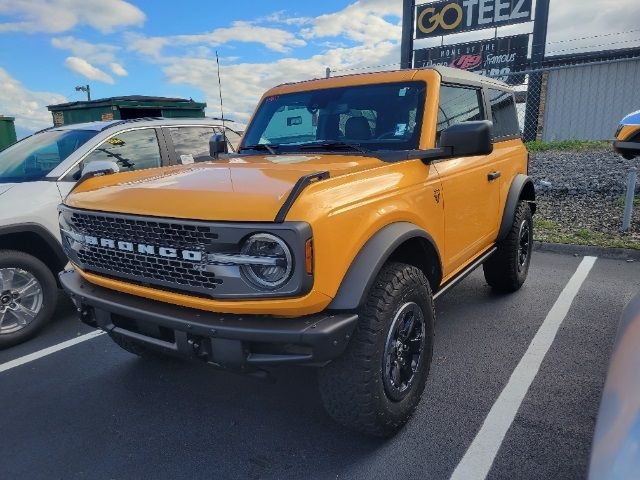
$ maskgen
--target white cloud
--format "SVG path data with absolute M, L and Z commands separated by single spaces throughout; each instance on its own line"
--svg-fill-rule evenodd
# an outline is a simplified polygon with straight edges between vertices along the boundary
M 58 94 L 46 92 L 37 92 L 29 90 L 18 81 L 11 76 L 7 71 L 0 67 L 0 99 L 0 103 L 4 115 L 16 117 L 16 127 L 30 131 L 35 131 L 52 125 L 52 119 L 51 114 L 46 108 L 47 105 L 67 102 L 67 99 L 63 96 Z
M 285 10 L 281 10 L 272 13 L 266 16 L 259 18 L 251 23 L 271 23 L 289 25 L 295 26 L 299 26 L 307 24 L 312 23 L 313 19 L 310 17 L 292 16 Z
M 270 63 L 246 63 L 231 65 L 221 64 L 221 73 L 225 110 L 225 115 L 238 121 L 246 121 L 255 107 L 260 97 L 267 89 L 282 83 L 324 77 L 326 67 L 330 65 L 338 69 L 366 68 L 383 63 L 394 63 L 399 55 L 399 46 L 392 42 L 382 42 L 377 44 L 363 45 L 350 48 L 338 48 L 304 59 L 286 58 Z M 212 81 L 216 70 L 215 59 L 172 57 L 165 59 L 166 65 L 163 69 L 170 83 L 191 85 L 203 91 L 212 114 L 219 115 L 217 82 Z
M 168 46 L 184 46 L 197 45 L 203 47 L 214 47 L 233 42 L 256 43 L 261 44 L 273 51 L 283 53 L 290 51 L 294 47 L 306 46 L 306 42 L 292 33 L 282 29 L 259 26 L 252 22 L 236 21 L 229 27 L 218 28 L 206 33 L 177 35 L 164 37 L 147 37 L 137 34 L 131 34 L 127 35 L 129 49 L 157 59 L 161 58 L 161 50 Z
M 160 59 L 162 55 L 161 54 L 162 49 L 170 43 L 170 37 L 147 37 L 141 34 L 127 32 L 125 35 L 125 39 L 128 50 L 137 52 L 152 59 Z
M 36 32 L 59 33 L 68 31 L 79 25 L 88 25 L 101 32 L 108 33 L 119 27 L 138 26 L 143 24 L 145 16 L 141 10 L 125 0 L 50 0 L 46 1 L 24 0 L 0 0 L 0 16 L 13 17 L 14 21 L 0 23 L 0 32 L 23 32 L 32 33 Z
M 96 67 L 84 59 L 72 56 L 65 59 L 65 65 L 71 70 L 89 79 L 111 84 L 115 83 L 112 77 L 102 70 Z
M 83 58 L 90 58 L 92 62 L 99 64 L 106 64 L 116 61 L 116 54 L 120 48 L 113 45 L 102 43 L 93 44 L 71 36 L 65 36 L 63 37 L 54 37 L 51 41 L 52 46 L 56 48 L 70 51 L 75 56 Z
M 277 52 L 288 52 L 295 47 L 306 45 L 301 36 L 315 42 L 315 46 L 321 48 L 321 52 L 309 58 L 296 58 L 289 56 L 267 63 L 250 63 L 228 64 L 236 60 L 221 58 L 221 72 L 226 114 L 239 121 L 246 121 L 260 97 L 266 90 L 281 83 L 324 77 L 327 65 L 340 74 L 352 69 L 365 69 L 378 65 L 388 65 L 392 68 L 399 58 L 401 1 L 395 0 L 360 0 L 337 12 L 313 19 L 290 15 L 282 11 L 248 22 L 234 22 L 230 28 L 219 28 L 204 34 L 149 38 L 138 35 L 128 35 L 129 48 L 145 56 L 149 61 L 163 66 L 163 71 L 170 83 L 194 86 L 204 92 L 211 114 L 219 115 L 217 82 L 213 81 L 216 70 L 215 58 L 205 50 L 193 49 L 180 51 L 180 56 L 174 53 L 177 47 L 189 45 L 213 46 L 235 41 L 255 42 Z M 265 23 L 292 25 L 298 27 L 299 33 L 260 25 Z M 336 41 L 328 42 L 324 39 L 334 37 Z M 343 46 L 346 39 L 350 46 Z
M 109 64 L 109 65 L 112 72 L 113 73 L 118 76 L 126 76 L 128 75 L 128 71 L 120 64 L 115 62 L 113 62 Z
M 385 0 L 359 0 L 337 12 L 318 16 L 311 27 L 303 29 L 302 33 L 305 38 L 337 37 L 343 36 L 360 43 L 375 43 L 387 40 L 399 41 L 401 34 L 401 25 L 402 5 L 401 1 Z M 394 23 L 387 21 L 386 17 L 394 17 Z

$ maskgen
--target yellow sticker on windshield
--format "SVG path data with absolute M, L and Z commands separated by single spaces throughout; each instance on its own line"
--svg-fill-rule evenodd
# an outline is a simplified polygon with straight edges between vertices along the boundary
M 112 137 L 114 138 L 110 138 L 107 142 L 113 145 L 117 146 L 121 146 L 125 144 L 126 143 L 122 140 L 116 137 Z

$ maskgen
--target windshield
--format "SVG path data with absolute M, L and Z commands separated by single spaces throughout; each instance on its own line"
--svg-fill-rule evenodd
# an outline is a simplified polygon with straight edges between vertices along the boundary
M 97 131 L 83 130 L 54 130 L 40 133 L 28 137 L 0 152 L 0 183 L 15 183 L 41 180 L 71 154 L 87 141 L 98 133 Z
M 354 86 L 270 96 L 265 98 L 258 109 L 248 129 L 241 146 L 241 150 L 296 151 L 316 148 L 332 150 L 347 146 L 357 146 L 359 150 L 405 150 L 418 148 L 425 97 L 426 85 L 423 81 Z

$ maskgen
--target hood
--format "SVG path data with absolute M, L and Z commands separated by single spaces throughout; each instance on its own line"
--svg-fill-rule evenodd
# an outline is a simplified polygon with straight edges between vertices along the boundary
M 93 210 L 162 217 L 228 221 L 272 221 L 298 179 L 303 175 L 320 171 L 329 171 L 331 178 L 384 165 L 380 159 L 348 155 L 275 155 L 238 157 L 187 166 L 170 167 L 96 177 L 81 184 L 66 198 L 65 204 L 71 207 Z
M 1 195 L 6 192 L 17 184 L 13 183 L 0 183 L 0 195 Z

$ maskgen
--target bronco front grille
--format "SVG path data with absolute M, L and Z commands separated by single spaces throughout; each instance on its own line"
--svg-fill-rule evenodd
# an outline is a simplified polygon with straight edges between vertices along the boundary
M 123 278 L 133 280 L 144 285 L 162 286 L 171 290 L 195 292 L 209 294 L 224 282 L 213 273 L 199 269 L 200 261 L 193 261 L 180 258 L 164 258 L 135 251 L 130 252 L 98 245 L 85 245 L 75 253 L 82 269 L 108 275 L 115 278 Z M 218 239 L 218 234 L 209 226 L 189 222 L 154 219 L 139 219 L 128 217 L 73 212 L 68 218 L 75 231 L 98 238 L 151 246 L 156 248 L 165 247 L 204 253 L 210 245 Z

